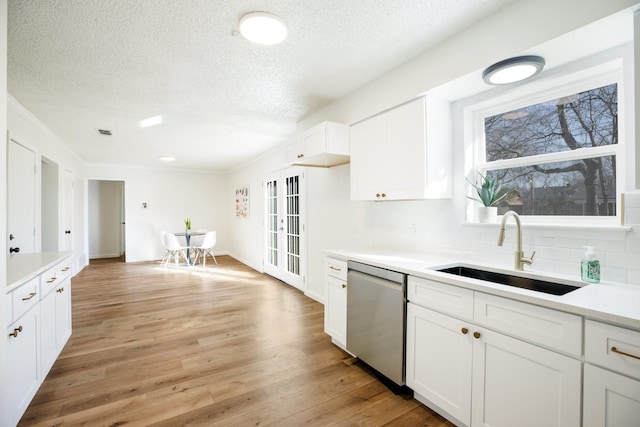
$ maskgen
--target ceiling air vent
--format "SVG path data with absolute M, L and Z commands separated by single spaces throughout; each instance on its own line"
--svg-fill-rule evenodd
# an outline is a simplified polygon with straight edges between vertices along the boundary
M 99 134 L 101 135 L 108 136 L 112 136 L 112 132 L 111 130 L 103 129 L 96 129 Z

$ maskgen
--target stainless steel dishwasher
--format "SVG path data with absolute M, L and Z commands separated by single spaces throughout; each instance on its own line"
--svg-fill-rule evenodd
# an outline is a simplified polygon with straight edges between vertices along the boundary
M 406 275 L 401 273 L 356 262 L 349 260 L 347 280 L 347 330 L 346 345 L 348 351 L 399 386 L 405 385 L 405 373 L 406 287 Z

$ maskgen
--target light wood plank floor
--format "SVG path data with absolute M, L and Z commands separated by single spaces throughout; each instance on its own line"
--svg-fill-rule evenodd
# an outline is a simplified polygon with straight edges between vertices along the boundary
M 323 331 L 323 306 L 295 290 L 228 257 L 220 256 L 217 265 L 207 263 L 207 269 L 163 268 L 157 262 L 128 264 L 110 261 L 94 261 L 72 280 L 73 334 L 21 421 L 20 425 L 56 426 L 79 425 L 93 426 L 142 425 L 173 426 L 278 426 L 325 425 L 392 426 L 452 426 L 409 396 L 395 395 L 347 354 L 330 343 L 330 339 Z

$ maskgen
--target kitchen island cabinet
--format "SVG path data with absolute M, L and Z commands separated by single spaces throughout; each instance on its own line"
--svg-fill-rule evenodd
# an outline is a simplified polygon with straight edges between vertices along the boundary
M 352 125 L 350 132 L 351 154 L 351 200 L 399 200 L 451 198 L 451 171 L 450 108 L 448 103 L 431 96 L 427 96 L 412 101 Z

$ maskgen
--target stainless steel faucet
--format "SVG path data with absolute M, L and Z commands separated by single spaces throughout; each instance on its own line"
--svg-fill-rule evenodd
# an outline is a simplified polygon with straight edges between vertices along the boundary
M 519 271 L 524 271 L 523 264 L 531 265 L 533 263 L 533 259 L 535 255 L 535 250 L 530 257 L 525 257 L 522 248 L 522 237 L 521 224 L 519 216 L 516 212 L 509 210 L 503 216 L 497 245 L 502 247 L 505 236 L 505 226 L 507 219 L 512 215 L 516 223 L 517 234 L 515 256 L 515 269 Z

